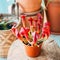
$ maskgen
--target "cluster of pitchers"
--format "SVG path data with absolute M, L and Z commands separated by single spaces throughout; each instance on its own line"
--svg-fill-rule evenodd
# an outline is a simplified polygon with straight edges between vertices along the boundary
M 50 26 L 51 28 L 50 29 L 52 34 L 60 34 L 60 0 L 44 0 L 46 8 L 48 8 L 46 10 L 48 21 L 50 22 Z M 17 13 L 23 12 L 24 14 L 24 12 L 31 13 L 36 11 L 40 9 L 41 7 L 42 0 L 16 0 L 16 2 L 18 5 L 20 12 Z

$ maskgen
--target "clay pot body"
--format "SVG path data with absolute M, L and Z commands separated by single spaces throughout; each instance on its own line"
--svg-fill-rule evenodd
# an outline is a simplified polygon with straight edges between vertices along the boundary
M 49 4 L 47 5 L 46 3 L 47 9 L 47 13 L 48 21 L 50 22 L 51 26 L 51 32 L 54 34 L 60 34 L 60 0 L 54 0 L 48 3 L 48 1 L 46 0 L 45 2 Z
M 29 57 L 36 57 L 40 55 L 41 51 L 42 44 L 41 43 L 39 47 L 37 46 L 31 46 L 25 45 L 25 49 L 26 53 Z
M 32 12 L 36 11 L 40 9 L 42 0 L 17 0 L 15 1 L 19 3 L 20 11 L 25 12 Z

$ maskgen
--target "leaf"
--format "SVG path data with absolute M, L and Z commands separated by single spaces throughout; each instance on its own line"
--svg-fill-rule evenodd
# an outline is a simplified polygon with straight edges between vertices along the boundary
M 38 45 L 44 42 L 45 41 L 47 40 L 44 38 L 40 38 L 39 40 L 38 38 L 37 45 Z
M 0 21 L 0 25 L 4 24 L 5 22 L 3 20 L 1 23 Z
M 32 36 L 30 30 L 28 33 L 30 39 L 32 39 Z
M 42 40 L 37 41 L 37 45 L 38 45 L 44 42 L 43 38 Z

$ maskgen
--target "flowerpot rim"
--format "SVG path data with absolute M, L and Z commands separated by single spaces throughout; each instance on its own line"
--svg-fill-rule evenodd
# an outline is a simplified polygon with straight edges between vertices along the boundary
M 39 46 L 35 45 L 37 46 L 33 46 L 25 45 L 23 42 L 24 46 L 31 47 L 39 47 L 43 44 L 41 43 Z

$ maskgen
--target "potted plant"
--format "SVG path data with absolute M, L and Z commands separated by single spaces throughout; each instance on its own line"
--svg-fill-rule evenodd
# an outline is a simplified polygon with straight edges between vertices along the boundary
M 20 22 L 20 20 L 19 22 L 17 18 L 16 20 L 16 17 L 9 14 L 4 14 L 0 15 L 0 57 L 7 57 L 8 51 L 13 41 L 17 39 L 12 33 L 11 29 L 14 24 L 15 26 L 15 28 L 19 28 Z
M 50 22 L 51 26 L 51 30 L 52 34 L 60 34 L 60 0 L 45 0 L 46 7 L 47 9 L 47 13 L 48 21 Z
M 12 29 L 13 35 L 14 33 L 16 37 L 23 42 L 25 49 L 26 52 L 28 56 L 32 57 L 36 57 L 39 56 L 40 52 L 41 54 L 41 49 L 43 41 L 47 39 L 49 37 L 50 33 L 49 27 L 49 23 L 46 21 L 44 21 L 43 26 L 41 21 L 42 19 L 42 17 L 40 13 L 38 13 L 37 17 L 38 15 L 38 19 L 36 20 L 35 20 L 31 17 L 28 18 L 29 23 L 29 27 L 26 27 L 26 19 L 25 21 L 26 18 L 23 14 L 21 17 L 22 21 L 22 25 L 23 25 L 20 30 L 19 32 L 13 25 Z M 44 11 L 45 18 L 44 16 L 45 20 L 46 20 L 46 16 Z
M 42 0 L 16 0 L 17 3 L 19 3 L 19 7 L 20 11 L 25 12 L 32 12 L 36 11 L 40 9 Z

